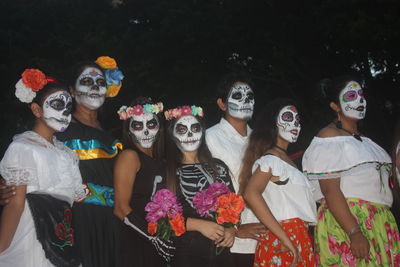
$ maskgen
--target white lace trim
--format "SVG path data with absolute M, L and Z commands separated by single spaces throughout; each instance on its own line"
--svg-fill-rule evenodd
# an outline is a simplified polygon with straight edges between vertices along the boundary
M 36 174 L 36 170 L 32 169 L 21 169 L 5 167 L 2 165 L 0 165 L 0 173 L 5 180 L 6 181 L 6 185 L 17 185 L 15 186 L 24 185 L 38 185 L 37 175 Z

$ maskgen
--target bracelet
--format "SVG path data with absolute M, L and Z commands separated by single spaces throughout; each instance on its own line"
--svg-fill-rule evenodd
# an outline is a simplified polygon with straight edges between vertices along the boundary
M 354 226 L 348 231 L 347 235 L 348 233 L 348 236 L 352 235 L 357 229 L 360 229 L 360 227 L 358 224 Z

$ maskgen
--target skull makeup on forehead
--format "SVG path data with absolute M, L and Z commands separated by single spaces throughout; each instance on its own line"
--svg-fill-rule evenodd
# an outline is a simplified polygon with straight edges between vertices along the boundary
M 360 84 L 354 81 L 350 81 L 340 93 L 339 98 L 342 111 L 345 116 L 356 119 L 363 119 L 365 116 L 367 103 L 364 97 L 363 90 L 360 85 Z
M 104 103 L 106 95 L 106 82 L 104 77 L 102 73 L 99 68 L 91 67 L 86 67 L 83 71 L 78 78 L 75 85 L 76 93 L 76 101 L 79 103 L 92 110 L 96 110 Z
M 281 138 L 289 142 L 289 143 L 293 143 L 297 141 L 301 129 L 300 118 L 297 110 L 295 106 L 289 105 L 284 107 L 280 110 L 280 111 L 278 115 L 277 120 L 278 133 Z
M 241 82 L 236 82 L 232 87 L 228 96 L 227 102 L 228 104 L 228 113 L 233 117 L 247 121 L 251 119 L 253 113 L 255 101 L 253 92 L 249 85 Z
M 201 144 L 201 140 L 203 133 L 201 125 L 197 118 L 191 115 L 186 115 L 178 119 L 175 124 L 173 134 L 176 143 L 180 150 L 190 152 L 197 150 Z
M 151 113 L 151 114 L 144 113 L 140 115 L 133 115 L 130 120 L 129 129 L 130 133 L 134 135 L 133 141 L 138 144 L 144 148 L 151 148 L 155 141 L 160 127 L 158 119 L 156 115 Z
M 58 132 L 62 132 L 66 130 L 71 120 L 72 99 L 69 93 L 65 91 L 56 91 L 48 96 L 45 100 L 43 104 L 43 117 L 47 125 L 53 129 Z

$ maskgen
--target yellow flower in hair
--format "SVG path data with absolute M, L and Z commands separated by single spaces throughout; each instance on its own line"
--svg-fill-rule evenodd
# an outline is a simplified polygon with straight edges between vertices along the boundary
M 122 85 L 119 85 L 114 84 L 107 86 L 107 90 L 106 97 L 115 97 L 119 92 Z
M 107 69 L 112 69 L 117 68 L 117 64 L 115 60 L 113 58 L 106 56 L 101 56 L 100 58 L 99 56 L 95 62 L 102 68 Z

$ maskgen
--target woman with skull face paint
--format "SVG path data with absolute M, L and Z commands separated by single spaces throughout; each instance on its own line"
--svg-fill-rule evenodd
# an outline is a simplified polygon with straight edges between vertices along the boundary
M 366 110 L 366 101 L 360 83 L 350 78 L 346 77 L 331 81 L 325 81 L 322 85 L 322 92 L 335 115 L 334 121 L 321 130 L 308 147 L 303 158 L 303 165 L 304 171 L 311 180 L 318 181 L 321 189 L 316 196 L 321 202 L 318 212 L 318 221 L 315 234 L 317 261 L 321 266 L 336 264 L 340 266 L 400 266 L 400 237 L 395 220 L 389 208 L 392 204 L 392 193 L 389 186 L 389 178 L 391 163 L 390 157 L 385 150 L 371 140 L 360 133 L 358 127 L 358 122 L 364 118 Z
M 116 256 L 118 252 L 117 242 L 118 234 L 117 221 L 113 213 L 114 198 L 113 179 L 113 170 L 114 160 L 123 145 L 103 129 L 98 119 L 99 110 L 107 97 L 115 96 L 116 92 L 111 78 L 107 74 L 111 70 L 116 70 L 116 63 L 113 59 L 106 57 L 101 57 L 95 62 L 84 62 L 77 65 L 70 79 L 71 94 L 75 101 L 71 124 L 66 131 L 56 136 L 78 154 L 80 161 L 79 165 L 87 196 L 84 200 L 74 205 L 74 215 L 73 222 L 75 226 L 75 239 L 80 255 L 83 267 L 105 267 L 116 266 Z
M 226 228 L 208 219 L 201 217 L 196 211 L 193 204 L 193 198 L 196 193 L 204 189 L 208 188 L 211 183 L 218 182 L 226 184 L 232 192 L 234 191 L 227 166 L 221 160 L 213 159 L 205 141 L 203 119 L 203 111 L 201 107 L 193 106 L 184 106 L 180 108 L 171 109 L 165 112 L 165 117 L 169 121 L 168 126 L 167 151 L 166 155 L 167 163 L 167 187 L 178 195 L 178 202 L 182 203 L 184 217 L 187 218 L 186 225 L 187 232 L 175 239 L 176 252 L 171 265 L 175 267 L 191 266 L 195 267 L 206 266 L 214 267 L 219 266 L 232 266 L 232 261 L 230 252 L 227 248 L 220 255 L 216 255 L 216 246 L 231 247 L 234 241 L 235 232 L 235 228 Z
M 311 239 L 308 234 L 308 224 L 316 222 L 316 206 L 313 197 L 313 186 L 290 158 L 286 152 L 289 144 L 296 142 L 301 128 L 299 114 L 292 100 L 278 99 L 267 105 L 256 120 L 250 138 L 249 145 L 245 153 L 240 179 L 240 191 L 244 193 L 244 198 L 257 217 L 271 232 L 261 235 L 255 253 L 254 266 L 310 266 L 315 266 L 315 261 Z
M 78 166 L 78 160 L 74 152 L 69 149 L 54 137 L 54 133 L 65 131 L 71 119 L 72 99 L 66 87 L 45 76 L 41 71 L 34 69 L 27 69 L 22 75 L 22 79 L 17 83 L 15 94 L 20 101 L 28 104 L 35 118 L 35 123 L 32 131 L 25 132 L 14 137 L 0 164 L 0 172 L 7 184 L 16 186 L 16 194 L 3 209 L 0 222 L 0 266 L 26 267 L 47 266 L 79 266 L 79 261 L 74 244 L 74 230 L 71 226 L 71 206 L 74 200 L 79 200 L 85 196 L 82 180 Z
M 120 250 L 117 256 L 117 267 L 130 266 L 144 267 L 151 266 L 166 266 L 163 258 L 168 256 L 162 252 L 167 252 L 168 248 L 164 242 L 147 234 L 147 224 L 145 218 L 145 205 L 150 202 L 153 194 L 159 189 L 165 186 L 165 165 L 163 160 L 164 152 L 164 137 L 163 122 L 161 118 L 164 106 L 161 102 L 156 104 L 148 97 L 137 97 L 129 107 L 123 106 L 118 112 L 123 124 L 124 151 L 119 154 L 114 167 L 114 177 L 115 199 L 114 214 L 121 220 L 120 227 Z M 155 250 L 159 248 L 160 256 Z M 144 242 L 144 240 L 153 242 Z

